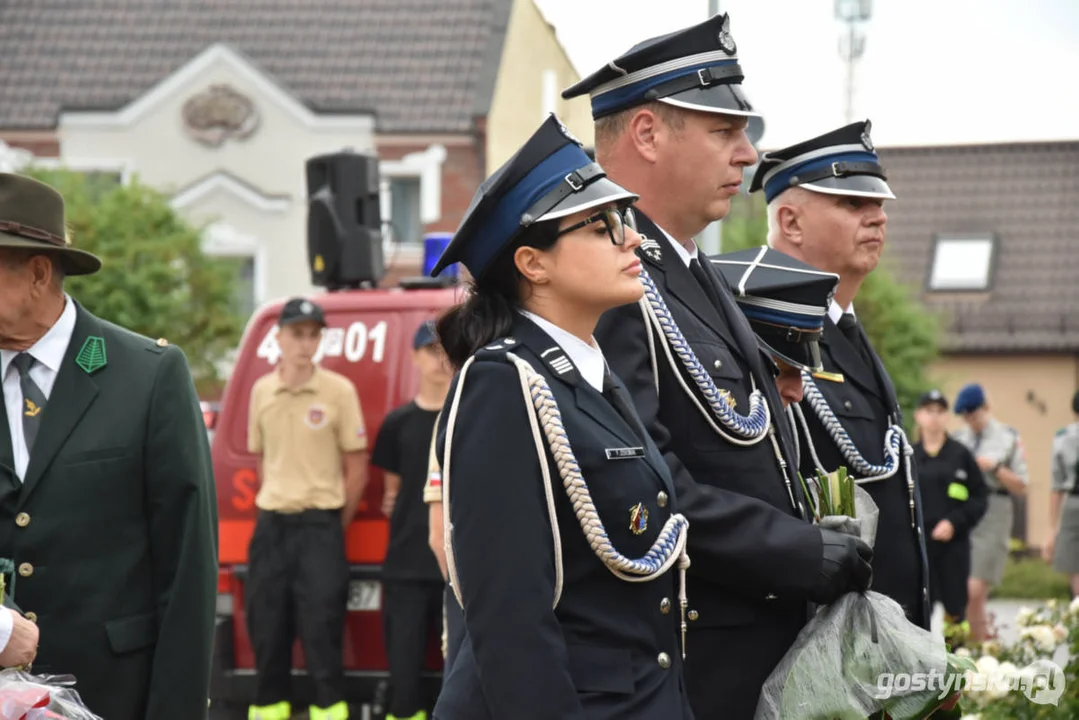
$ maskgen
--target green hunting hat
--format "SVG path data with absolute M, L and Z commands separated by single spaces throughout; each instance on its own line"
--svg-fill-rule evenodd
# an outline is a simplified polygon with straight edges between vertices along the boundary
M 67 238 L 64 213 L 64 200 L 60 193 L 50 186 L 28 177 L 9 173 L 0 173 L 0 248 L 15 248 L 39 251 L 57 257 L 66 275 L 85 275 L 94 273 L 101 268 L 101 260 L 93 254 L 73 247 Z

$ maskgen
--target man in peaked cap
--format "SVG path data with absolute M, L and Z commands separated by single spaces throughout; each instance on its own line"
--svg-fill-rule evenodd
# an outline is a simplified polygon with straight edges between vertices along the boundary
M 865 587 L 863 550 L 854 539 L 812 526 L 796 473 L 793 440 L 774 381 L 772 360 L 764 354 L 723 277 L 699 253 L 693 239 L 710 223 L 726 215 L 746 168 L 758 159 L 752 142 L 764 125 L 741 90 L 742 75 L 727 15 L 718 15 L 700 24 L 641 43 L 563 93 L 563 98 L 589 94 L 596 126 L 596 157 L 612 180 L 641 196 L 636 205 L 646 297 L 642 303 L 616 309 L 605 315 L 594 333 L 615 373 L 626 383 L 642 420 L 670 467 L 682 510 L 690 522 L 692 609 L 685 673 L 690 699 L 697 717 L 752 718 L 763 684 L 806 623 L 811 602 L 826 603 L 853 588 Z
M 164 340 L 150 340 L 95 317 L 64 291 L 64 276 L 93 274 L 102 266 L 97 256 L 72 246 L 65 237 L 64 200 L 53 188 L 26 177 L 0 173 L 0 378 L 7 412 L 0 414 L 0 554 L 17 568 L 6 586 L 20 609 L 40 627 L 40 649 L 32 669 L 43 674 L 72 673 L 82 700 L 95 714 L 112 720 L 183 719 L 206 717 L 217 586 L 216 505 L 206 430 L 184 353 Z
M 775 363 L 776 383 L 785 408 L 802 400 L 802 371 L 812 373 L 822 371 L 819 342 L 825 318 L 839 277 L 822 271 L 765 246 L 716 256 L 710 260 L 734 291 L 736 301 L 755 333 L 762 347 Z
M 870 137 L 869 120 L 848 125 L 780 151 L 764 153 L 752 180 L 751 191 L 764 191 L 768 204 L 769 246 L 840 277 L 821 336 L 822 372 L 806 376 L 805 398 L 795 413 L 804 438 L 800 460 L 803 475 L 815 471 L 814 456 L 827 473 L 843 466 L 861 482 L 881 510 L 874 559 L 873 589 L 896 599 L 912 621 L 928 629 L 930 620 L 927 558 L 916 472 L 902 427 L 902 418 L 893 384 L 854 314 L 853 302 L 862 282 L 878 265 L 885 238 L 886 215 L 882 203 L 894 197 Z M 844 432 L 852 442 L 841 451 L 833 435 Z

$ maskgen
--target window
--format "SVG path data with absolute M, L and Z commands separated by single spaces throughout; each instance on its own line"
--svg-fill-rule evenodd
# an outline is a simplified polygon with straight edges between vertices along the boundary
M 423 227 L 421 218 L 420 177 L 394 177 L 389 180 L 390 236 L 394 242 L 405 244 L 417 244 L 423 241 Z
M 226 265 L 235 278 L 234 291 L 237 310 L 246 317 L 250 317 L 265 298 L 264 279 L 260 273 L 264 271 L 261 250 L 256 239 L 248 235 L 239 232 L 227 224 L 219 222 L 211 225 L 206 229 L 203 239 L 203 251 Z
M 996 243 L 995 237 L 986 233 L 936 236 L 933 247 L 927 288 L 931 291 L 985 291 L 991 288 Z

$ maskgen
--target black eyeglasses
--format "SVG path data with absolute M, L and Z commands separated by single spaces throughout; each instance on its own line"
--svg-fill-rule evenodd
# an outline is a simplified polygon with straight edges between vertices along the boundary
M 596 222 L 603 222 L 606 228 L 608 236 L 612 243 L 617 246 L 622 246 L 625 242 L 625 227 L 636 230 L 635 216 L 631 207 L 615 208 L 601 211 L 576 224 L 559 231 L 558 237 L 577 230 Z

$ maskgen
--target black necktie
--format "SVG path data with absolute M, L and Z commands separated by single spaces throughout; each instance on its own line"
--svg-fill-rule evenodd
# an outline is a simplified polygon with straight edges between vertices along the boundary
M 639 439 L 644 440 L 644 431 L 624 389 L 615 382 L 609 370 L 605 370 L 603 380 L 603 389 L 602 393 L 628 425 Z
M 29 373 L 35 359 L 27 353 L 21 353 L 11 360 L 19 374 L 21 391 L 23 396 L 22 418 L 25 442 L 28 452 L 32 452 L 47 401 L 44 394 L 31 377 Z
M 689 269 L 714 307 L 722 313 L 719 297 L 715 287 L 707 275 L 698 259 L 695 258 L 690 261 Z
M 859 329 L 857 320 L 853 313 L 843 313 L 837 325 L 838 329 L 843 333 L 846 338 L 857 351 L 868 367 L 873 368 L 874 365 L 866 350 L 861 333 Z

